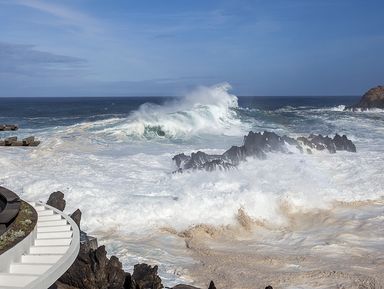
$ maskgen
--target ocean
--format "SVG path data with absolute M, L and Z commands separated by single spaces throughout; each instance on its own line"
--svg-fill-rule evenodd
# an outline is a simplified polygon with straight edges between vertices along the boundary
M 238 97 L 232 94 L 227 83 L 211 87 L 201 87 L 182 97 L 24 98 L 2 98 L 0 104 L 0 123 L 19 124 L 20 128 L 17 132 L 0 132 L 0 138 L 16 135 L 20 138 L 33 135 L 42 142 L 37 148 L 0 148 L 0 185 L 13 190 L 26 200 L 46 200 L 51 192 L 59 190 L 65 194 L 68 214 L 80 207 L 83 213 L 82 228 L 99 238 L 99 242 L 106 245 L 109 252 L 118 256 L 127 270 L 140 261 L 158 265 L 161 277 L 168 286 L 181 282 L 202 284 L 205 280 L 197 280 L 203 269 L 213 277 L 223 274 L 213 262 L 209 268 L 203 266 L 216 251 L 203 255 L 201 248 L 223 252 L 229 256 L 235 252 L 249 256 L 256 252 L 271 256 L 307 256 L 305 260 L 287 258 L 271 264 L 281 271 L 300 274 L 316 267 L 326 271 L 359 272 L 376 279 L 375 270 L 383 270 L 384 226 L 383 206 L 384 186 L 384 112 L 379 110 L 360 112 L 343 111 L 345 107 L 354 104 L 360 99 L 356 96 L 292 97 Z M 172 160 L 173 155 L 201 150 L 210 153 L 221 153 L 233 145 L 241 145 L 245 133 L 266 130 L 295 137 L 313 133 L 326 135 L 345 134 L 356 144 L 357 153 L 343 152 L 332 154 L 325 152 L 284 154 L 280 153 L 269 154 L 266 160 L 250 159 L 233 170 L 208 172 L 198 171 L 172 174 L 176 167 Z M 232 277 L 226 281 L 235 288 L 243 278 Z M 269 280 L 269 274 L 260 275 L 260 280 Z M 265 273 L 267 264 L 258 263 Z M 295 283 L 297 278 L 283 279 Z M 247 288 L 247 284 L 237 288 Z

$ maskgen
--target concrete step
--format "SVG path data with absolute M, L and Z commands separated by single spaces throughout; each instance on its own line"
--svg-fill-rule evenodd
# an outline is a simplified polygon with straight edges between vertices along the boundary
M 37 233 L 54 232 L 64 232 L 72 230 L 70 225 L 59 225 L 61 226 L 56 226 L 38 227 L 37 229 Z
M 42 211 L 46 210 L 45 209 L 45 207 L 43 206 L 34 206 L 34 208 L 37 212 Z
M 65 254 L 67 251 L 69 247 L 70 246 L 31 246 L 29 252 L 31 254 L 44 254 L 48 255 L 55 254 L 53 255 L 61 254 Z
M 36 246 L 69 246 L 71 243 L 72 239 L 70 238 L 66 239 L 35 239 L 34 244 Z
M 53 232 L 41 233 L 37 233 L 36 239 L 38 240 L 47 239 L 64 239 L 71 238 L 72 236 L 72 231 L 68 231 L 66 232 Z
M 61 220 L 52 221 L 38 222 L 37 221 L 37 225 L 38 229 L 40 227 L 47 227 L 56 226 L 67 225 L 67 221 L 65 219 L 61 219 Z
M 55 213 L 51 210 L 39 210 L 41 211 L 37 211 L 38 215 L 38 217 L 43 216 L 53 215 Z
M 60 260 L 63 256 L 64 255 L 23 255 L 21 261 L 21 263 L 25 263 L 42 264 L 54 264 Z
M 62 219 L 61 215 L 58 214 L 54 214 L 50 216 L 38 216 L 38 221 L 37 221 L 38 223 L 42 222 L 51 221 L 61 220 Z
M 37 235 L 36 239 L 54 239 L 71 238 L 72 236 L 72 231 L 67 231 L 65 232 L 51 232 L 37 233 Z
M 17 273 L 15 274 L 35 275 L 39 275 L 44 273 L 53 265 L 47 264 L 39 264 L 21 263 L 12 263 L 10 267 L 10 273 L 12 274 Z
M 1 273 L 0 276 L 0 289 L 3 288 L 7 288 L 24 287 L 30 283 L 38 278 L 38 275 L 15 274 L 6 273 Z

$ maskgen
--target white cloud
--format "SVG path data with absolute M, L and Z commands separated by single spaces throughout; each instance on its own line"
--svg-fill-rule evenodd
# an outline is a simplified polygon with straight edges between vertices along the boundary
M 38 0 L 14 0 L 5 2 L 8 4 L 13 4 L 22 6 L 30 8 L 50 15 L 54 17 L 56 21 L 54 23 L 55 25 L 59 24 L 64 26 L 73 27 L 81 31 L 89 33 L 97 33 L 103 30 L 99 22 L 94 18 L 89 15 L 71 8 L 61 5 L 50 2 Z

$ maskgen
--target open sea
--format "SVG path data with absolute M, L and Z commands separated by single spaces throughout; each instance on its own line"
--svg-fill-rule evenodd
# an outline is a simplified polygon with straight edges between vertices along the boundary
M 212 87 L 200 88 L 183 97 L 28 98 L 0 98 L 0 123 L 17 124 L 21 127 L 17 132 L 0 132 L 0 138 L 11 136 L 25 137 L 33 135 L 42 142 L 37 148 L 18 148 L 0 147 L 0 185 L 13 190 L 26 200 L 46 200 L 51 192 L 59 190 L 65 194 L 68 214 L 80 207 L 83 213 L 82 228 L 98 237 L 101 244 L 105 244 L 110 253 L 117 255 L 127 270 L 140 261 L 158 265 L 161 277 L 167 285 L 193 281 L 190 264 L 199 264 L 199 258 L 185 246 L 184 232 L 199 225 L 206 225 L 212 228 L 234 228 L 239 226 L 239 209 L 256 225 L 250 229 L 255 236 L 247 236 L 247 242 L 264 243 L 269 239 L 270 248 L 263 247 L 265 251 L 281 248 L 282 252 L 304 250 L 308 256 L 321 256 L 324 267 L 330 270 L 349 270 L 347 255 L 354 258 L 376 256 L 381 263 L 374 265 L 368 260 L 354 262 L 361 272 L 369 275 L 374 268 L 383 268 L 384 236 L 384 112 L 380 110 L 361 112 L 344 111 L 345 107 L 357 102 L 360 97 L 238 97 L 230 93 L 229 86 L 225 84 Z M 243 136 L 250 131 L 271 131 L 293 137 L 306 136 L 312 133 L 325 135 L 346 134 L 356 145 L 358 153 L 340 152 L 333 154 L 318 152 L 311 154 L 269 154 L 266 160 L 249 159 L 234 170 L 207 172 L 198 171 L 172 175 L 176 167 L 172 160 L 173 155 L 201 150 L 210 153 L 221 153 L 233 145 L 242 145 Z M 289 261 L 284 268 L 293 272 L 307 270 L 303 264 L 301 269 Z M 326 211 L 327 218 L 315 219 L 307 214 Z M 344 264 L 332 262 L 332 258 L 343 260 Z M 234 232 L 231 239 L 239 238 Z

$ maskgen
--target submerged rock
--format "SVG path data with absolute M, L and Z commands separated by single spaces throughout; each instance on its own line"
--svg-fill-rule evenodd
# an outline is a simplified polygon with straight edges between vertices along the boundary
M 172 158 L 175 162 L 178 169 L 174 172 L 182 172 L 185 170 L 201 170 L 212 171 L 217 169 L 226 170 L 236 167 L 240 162 L 245 161 L 247 157 L 254 157 L 260 159 L 265 159 L 268 153 L 276 152 L 287 153 L 291 153 L 292 146 L 301 152 L 312 153 L 312 150 L 326 150 L 330 153 L 335 153 L 342 150 L 352 152 L 356 152 L 356 148 L 352 141 L 348 139 L 345 135 L 341 136 L 337 134 L 332 138 L 325 136 L 312 134 L 307 137 L 299 137 L 296 139 L 286 136 L 280 136 L 273 132 L 264 131 L 263 133 L 256 133 L 251 131 L 244 137 L 243 146 L 233 146 L 221 155 L 210 155 L 204 152 L 199 151 L 188 156 L 183 153 L 176 155 Z
M 358 109 L 365 110 L 373 108 L 377 108 L 384 109 L 384 86 L 379 85 L 379 86 L 372 88 L 365 93 L 362 97 L 358 104 L 348 108 L 347 109 L 357 110 Z

